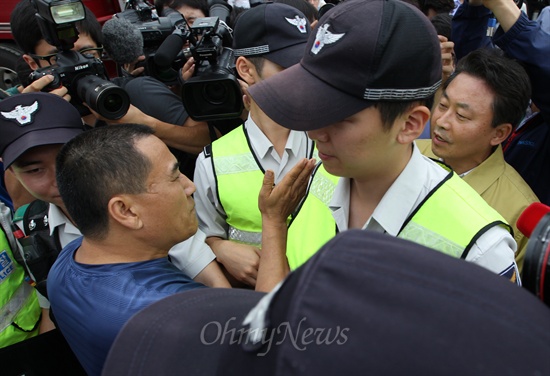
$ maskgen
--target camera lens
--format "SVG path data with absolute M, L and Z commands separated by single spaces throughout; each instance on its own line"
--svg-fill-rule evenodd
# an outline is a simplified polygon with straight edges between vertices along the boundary
M 186 81 L 182 87 L 182 99 L 188 113 L 191 118 L 198 121 L 207 120 L 216 120 L 234 118 L 240 116 L 243 108 L 242 95 L 240 85 L 235 76 L 228 74 L 222 74 L 212 73 L 197 77 L 193 77 Z
M 78 78 L 76 82 L 76 92 L 79 98 L 93 110 L 105 118 L 113 120 L 119 119 L 127 113 L 130 103 L 129 95 L 123 89 L 116 85 L 95 75 L 86 75 Z
M 116 112 L 123 106 L 123 102 L 122 97 L 121 98 L 118 94 L 114 94 L 112 93 L 105 97 L 104 102 L 104 106 L 107 111 L 112 113 Z
M 214 105 L 218 105 L 223 104 L 227 97 L 227 89 L 223 82 L 211 82 L 204 85 L 203 90 L 203 95 L 205 100 L 210 103 Z

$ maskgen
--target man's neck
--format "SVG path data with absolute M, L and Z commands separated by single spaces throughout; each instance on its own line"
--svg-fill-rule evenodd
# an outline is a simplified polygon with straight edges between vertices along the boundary
M 258 127 L 265 135 L 273 145 L 275 149 L 281 158 L 284 153 L 285 147 L 288 140 L 290 134 L 290 130 L 276 123 L 260 110 L 255 103 L 252 103 L 250 113 L 251 118 Z
M 348 226 L 349 229 L 356 228 L 362 228 L 364 225 L 373 214 L 376 208 L 386 193 L 408 164 L 412 155 L 412 147 L 409 152 L 407 148 L 402 157 L 397 159 L 397 162 L 389 162 L 381 170 L 372 173 L 367 176 L 359 177 L 350 179 L 350 196 Z M 391 170 L 387 166 L 395 166 Z
M 77 226 L 69 214 L 67 210 L 64 206 L 60 206 L 56 205 L 66 217 L 76 228 Z
M 166 257 L 168 254 L 168 250 L 155 249 L 147 245 L 134 241 L 129 237 L 118 237 L 114 240 L 112 236 L 108 236 L 104 239 L 98 240 L 91 239 L 84 237 L 81 245 L 75 254 L 75 261 L 84 264 L 109 264 L 120 263 L 141 262 Z M 122 243 L 120 239 L 126 239 Z
M 488 158 L 490 157 L 493 151 L 492 151 L 487 154 L 482 156 L 477 156 L 473 158 L 460 160 L 446 159 L 441 160 L 446 164 L 451 167 L 454 172 L 459 175 L 462 175 L 472 170 L 484 162 Z

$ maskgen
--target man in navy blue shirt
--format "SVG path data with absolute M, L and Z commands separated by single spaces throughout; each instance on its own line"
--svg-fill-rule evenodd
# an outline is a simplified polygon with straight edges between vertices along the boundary
M 180 172 L 178 163 L 165 144 L 146 126 L 126 124 L 113 127 L 103 127 L 81 134 L 63 147 L 57 159 L 57 180 L 60 193 L 70 216 L 84 236 L 72 242 L 63 249 L 50 272 L 48 280 L 48 294 L 54 316 L 61 331 L 88 374 L 99 375 L 111 345 L 123 325 L 132 315 L 153 302 L 175 293 L 204 286 L 193 281 L 168 260 L 168 250 L 174 245 L 192 236 L 198 227 L 192 194 L 195 190 L 194 184 Z

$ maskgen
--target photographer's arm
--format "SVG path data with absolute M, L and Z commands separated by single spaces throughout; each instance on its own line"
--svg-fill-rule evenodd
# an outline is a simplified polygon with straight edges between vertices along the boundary
M 491 7 L 497 19 L 501 24 L 493 38 L 494 43 L 505 52 L 507 56 L 520 62 L 528 73 L 531 80 L 533 102 L 540 110 L 548 123 L 550 116 L 550 97 L 548 89 L 550 85 L 550 61 L 548 57 L 550 53 L 550 32 L 544 18 L 540 18 L 535 21 L 529 20 L 526 14 L 518 10 L 513 0 L 484 1 L 485 6 Z
M 135 123 L 149 126 L 155 131 L 155 135 L 165 142 L 169 146 L 179 150 L 194 154 L 199 154 L 207 144 L 211 142 L 207 123 L 195 121 L 189 118 L 181 125 L 169 124 L 146 114 L 131 104 L 126 115 L 118 120 L 110 120 L 104 119 L 109 124 Z
M 486 8 L 482 6 L 481 0 L 474 0 L 474 2 L 468 0 L 464 0 L 463 4 L 459 6 L 451 22 L 452 32 L 452 40 L 455 44 L 454 49 L 457 60 L 459 60 L 470 52 L 483 47 L 493 48 L 491 39 L 487 34 L 488 22 L 490 18 L 490 11 Z
M 513 0 L 474 0 L 469 3 L 475 6 L 479 5 L 483 5 L 487 8 L 492 11 L 495 17 L 499 23 L 504 32 L 507 32 L 517 21 L 520 17 L 521 11 L 514 2 Z

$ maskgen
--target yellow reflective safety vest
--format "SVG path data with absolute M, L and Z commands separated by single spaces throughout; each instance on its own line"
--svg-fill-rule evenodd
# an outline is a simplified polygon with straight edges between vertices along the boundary
M 447 166 L 439 162 L 449 173 L 445 179 L 434 188 L 403 224 L 398 237 L 409 240 L 439 251 L 451 256 L 464 259 L 477 239 L 492 227 L 499 225 L 512 232 L 511 228 L 497 211 L 490 207 L 478 193 Z
M 258 207 L 258 197 L 264 177 L 264 171 L 252 151 L 244 127 L 239 127 L 212 143 L 210 152 L 213 169 L 216 178 L 218 199 L 226 214 L 229 227 L 228 239 L 234 241 L 261 247 L 261 213 Z M 291 270 L 295 269 L 309 259 L 316 251 L 336 234 L 336 225 L 328 205 L 336 185 L 338 178 L 327 173 L 320 163 L 315 170 L 305 197 L 295 213 L 288 218 L 287 257 Z M 312 151 L 308 158 L 314 157 L 316 152 Z
M 24 268 L 17 263 L 13 256 L 8 238 L 3 225 L 0 233 L 0 348 L 8 346 L 34 336 L 38 334 L 38 324 L 40 319 L 41 309 L 39 305 L 35 289 L 25 281 Z M 8 219 L 2 217 L 2 222 Z

